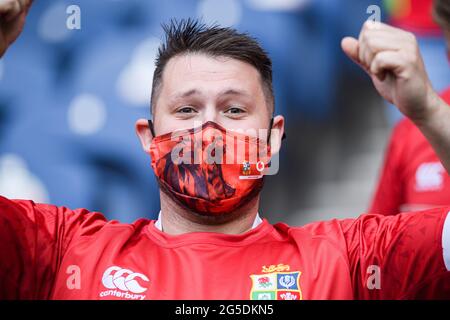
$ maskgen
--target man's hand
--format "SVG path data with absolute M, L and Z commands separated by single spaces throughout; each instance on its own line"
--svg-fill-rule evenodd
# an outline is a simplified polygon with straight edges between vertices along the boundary
M 31 5 L 32 0 L 0 0 L 0 57 L 2 57 L 11 43 L 15 41 L 21 32 L 23 28 L 25 22 L 25 18 L 28 11 Z
M 362 29 L 358 40 L 350 37 L 343 38 L 341 45 L 344 51 L 348 56 L 362 67 L 370 76 L 378 92 L 387 100 L 397 106 L 400 111 L 414 122 L 434 148 L 442 163 L 450 175 L 450 108 L 433 89 L 426 73 L 423 61 L 421 57 L 415 37 L 411 33 L 377 22 L 366 22 Z
M 431 113 L 437 97 L 428 78 L 415 36 L 411 33 L 379 22 L 367 21 L 363 26 L 358 39 L 347 37 L 343 39 L 341 44 L 344 51 L 351 59 L 357 63 L 368 73 L 381 96 L 398 107 L 401 112 L 415 122 L 421 122 Z

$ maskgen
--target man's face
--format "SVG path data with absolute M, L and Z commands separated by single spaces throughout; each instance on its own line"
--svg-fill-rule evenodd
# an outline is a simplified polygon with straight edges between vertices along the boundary
M 153 118 L 155 134 L 159 135 L 181 129 L 187 129 L 208 121 L 214 121 L 228 130 L 268 129 L 271 117 L 270 108 L 263 90 L 261 79 L 258 71 L 251 65 L 241 61 L 225 57 L 213 57 L 202 54 L 187 54 L 171 58 L 165 68 L 163 74 L 161 87 L 153 106 L 154 110 Z M 152 138 L 149 133 L 145 119 L 140 119 L 136 124 L 136 129 L 144 149 L 147 151 Z M 283 130 L 284 119 L 278 115 L 274 120 L 273 128 Z M 279 141 L 272 141 L 273 152 L 279 151 Z M 277 137 L 282 135 L 282 130 Z

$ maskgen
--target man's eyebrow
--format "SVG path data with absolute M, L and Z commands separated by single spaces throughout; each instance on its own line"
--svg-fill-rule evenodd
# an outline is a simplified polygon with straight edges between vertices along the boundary
M 228 89 L 220 93 L 220 95 L 237 95 L 246 96 L 250 96 L 250 94 L 245 91 L 234 89 Z
M 201 94 L 200 90 L 195 89 L 191 89 L 184 92 L 177 93 L 173 95 L 174 100 L 175 99 L 186 98 L 192 96 Z M 251 96 L 250 94 L 245 91 L 244 91 L 237 89 L 230 88 L 220 92 L 219 96 L 226 95 L 234 95 L 247 96 Z

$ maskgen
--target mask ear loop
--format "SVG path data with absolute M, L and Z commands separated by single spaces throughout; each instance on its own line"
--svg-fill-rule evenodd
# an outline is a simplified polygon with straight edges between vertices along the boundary
M 151 132 L 153 137 L 151 138 L 155 138 L 156 135 L 155 134 L 154 128 L 152 120 L 148 119 L 148 122 L 149 128 Z
M 270 121 L 269 130 L 269 132 L 267 142 L 270 146 L 270 140 L 272 128 L 273 126 L 274 118 L 272 117 Z M 282 140 L 285 140 L 286 138 L 286 134 L 284 131 L 282 138 Z

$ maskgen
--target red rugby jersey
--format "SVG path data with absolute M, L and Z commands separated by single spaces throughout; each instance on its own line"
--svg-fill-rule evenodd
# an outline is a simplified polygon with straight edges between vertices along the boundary
M 169 235 L 157 229 L 154 220 L 141 219 L 132 224 L 122 224 L 116 221 L 107 221 L 101 214 L 83 209 L 74 210 L 22 200 L 9 200 L 0 196 L 0 299 L 121 299 L 125 300 L 160 299 L 379 299 L 450 298 L 450 260 L 450 219 L 445 220 L 450 207 L 393 216 L 363 215 L 356 219 L 312 223 L 303 227 L 291 227 L 282 223 L 271 225 L 265 220 L 255 228 L 240 235 L 230 235 L 215 233 L 189 233 L 181 235 Z
M 405 118 L 396 125 L 391 136 L 387 150 L 380 178 L 369 212 L 389 215 L 401 212 L 421 210 L 438 206 L 450 206 L 450 178 L 433 149 L 421 132 L 409 119 Z M 450 105 L 450 87 L 441 96 Z

